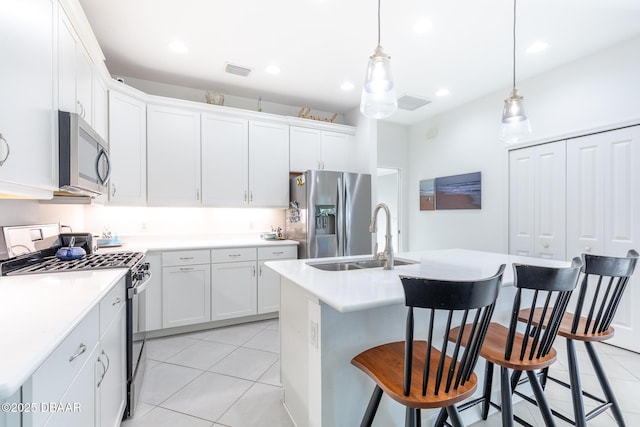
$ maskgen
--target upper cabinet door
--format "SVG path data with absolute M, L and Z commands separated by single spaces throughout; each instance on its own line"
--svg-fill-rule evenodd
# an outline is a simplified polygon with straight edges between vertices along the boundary
M 289 127 L 286 125 L 249 121 L 249 204 L 254 206 L 267 207 L 287 207 L 289 202 Z
M 565 259 L 566 243 L 565 166 L 566 160 L 565 141 L 510 151 L 509 207 L 510 254 L 553 259 Z
M 109 203 L 115 205 L 129 205 L 144 206 L 146 202 L 146 105 L 142 102 L 112 90 L 109 93 L 109 147 L 112 171 L 110 180 Z
M 74 35 L 74 31 L 64 11 L 59 8 L 58 21 L 58 43 L 57 48 L 58 70 L 58 109 L 67 112 L 75 112 L 77 107 L 76 100 L 76 40 Z
M 54 124 L 57 118 L 54 96 L 54 12 L 58 3 L 51 0 L 1 0 L 0 5 L 0 55 L 2 59 L 0 85 L 0 185 L 0 193 L 6 192 L 6 187 L 25 186 L 25 195 L 44 196 L 46 192 L 39 193 L 36 189 L 46 189 L 50 197 L 52 189 L 57 188 L 57 136 Z M 34 190 L 30 195 L 29 187 Z
M 203 206 L 242 206 L 247 205 L 249 196 L 248 189 L 248 120 L 232 118 L 207 114 L 202 114 L 201 119 L 202 133 L 201 148 L 202 198 Z
M 147 109 L 147 193 L 148 204 L 155 206 L 199 206 L 201 202 L 200 175 L 200 114 L 192 111 L 169 107 L 149 105 Z
M 291 126 L 290 129 L 290 171 L 295 172 L 302 172 L 309 170 L 321 169 L 320 156 L 322 134 L 320 130 Z
M 349 135 L 342 133 L 326 131 L 322 131 L 321 159 L 322 169 L 334 171 L 349 171 L 348 147 Z

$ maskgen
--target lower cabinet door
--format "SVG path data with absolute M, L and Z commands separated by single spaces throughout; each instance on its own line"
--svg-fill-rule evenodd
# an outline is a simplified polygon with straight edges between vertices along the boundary
M 168 267 L 163 267 L 162 293 L 163 309 L 162 324 L 163 328 L 167 328 L 211 321 L 211 277 L 210 264 L 203 265 L 195 265 Z
M 257 314 L 257 296 L 256 261 L 240 262 L 212 264 L 212 313 L 211 320 L 219 320 Z
M 272 270 L 264 266 L 265 261 L 259 261 L 258 268 L 258 314 L 267 313 L 279 311 L 280 305 L 280 275 Z
M 100 343 L 100 352 L 97 356 L 98 364 L 98 376 L 96 381 L 99 404 L 97 418 L 101 421 L 97 425 L 101 427 L 119 427 L 124 413 L 126 392 L 126 364 L 125 360 L 126 350 L 126 313 L 124 305 L 119 311 L 102 337 Z
M 97 425 L 96 412 L 96 380 L 98 368 L 96 363 L 99 345 L 96 345 L 87 360 L 87 361 L 61 399 L 57 402 L 43 402 L 38 404 L 49 406 L 46 408 L 40 408 L 41 411 L 47 411 L 52 413 L 44 425 L 48 427 L 55 427 L 59 426 L 72 427 L 84 427 Z

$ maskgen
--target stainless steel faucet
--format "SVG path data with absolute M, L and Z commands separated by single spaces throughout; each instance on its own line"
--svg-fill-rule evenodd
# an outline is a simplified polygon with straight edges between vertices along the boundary
M 386 223 L 385 246 L 384 251 L 378 254 L 378 245 L 377 240 L 374 249 L 374 258 L 378 260 L 385 260 L 383 268 L 385 270 L 389 270 L 393 269 L 394 263 L 394 257 L 392 245 L 391 224 L 391 218 L 390 211 L 387 205 L 383 203 L 380 203 L 375 206 L 369 229 L 370 233 L 375 233 L 377 230 L 377 217 L 380 209 L 384 210 L 386 217 Z

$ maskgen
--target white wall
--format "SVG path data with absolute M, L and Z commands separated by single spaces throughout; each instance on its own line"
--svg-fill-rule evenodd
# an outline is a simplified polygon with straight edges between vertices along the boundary
M 402 192 L 398 197 L 402 212 L 399 213 L 399 224 L 400 232 L 402 236 L 401 243 L 401 247 L 394 242 L 398 250 L 407 250 L 409 238 L 409 200 L 413 193 L 409 193 L 409 179 L 410 175 L 409 170 L 409 127 L 402 125 L 384 122 L 379 122 L 377 128 L 377 166 L 384 168 L 392 168 L 400 170 L 400 176 Z M 398 213 L 391 213 L 397 215 Z
M 498 142 L 499 124 L 503 102 L 510 88 L 498 92 L 414 126 L 410 128 L 409 229 L 409 250 L 456 247 L 502 252 L 507 252 L 508 210 L 507 190 L 508 164 L 507 149 Z M 595 128 L 615 128 L 618 123 L 640 122 L 640 38 L 636 38 L 596 54 L 571 63 L 535 78 L 517 84 L 524 98 L 534 132 L 532 139 L 538 142 L 561 139 L 569 134 L 574 136 Z M 455 211 L 420 211 L 418 203 L 419 180 L 476 171 L 482 172 L 482 209 Z

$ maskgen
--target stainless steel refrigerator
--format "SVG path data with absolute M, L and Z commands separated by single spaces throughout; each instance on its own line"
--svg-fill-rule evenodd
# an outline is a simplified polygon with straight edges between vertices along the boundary
M 369 227 L 371 216 L 371 176 L 367 174 L 345 173 L 341 172 L 308 170 L 304 174 L 290 178 L 290 207 L 287 211 L 285 227 L 287 238 L 298 241 L 298 258 L 312 258 L 372 254 L 372 237 Z

